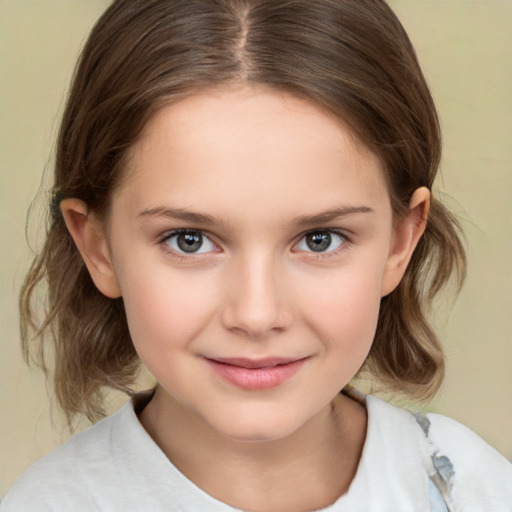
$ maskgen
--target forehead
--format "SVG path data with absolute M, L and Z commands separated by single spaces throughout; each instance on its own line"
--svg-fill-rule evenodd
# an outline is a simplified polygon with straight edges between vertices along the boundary
M 294 143 L 300 138 L 305 142 L 310 142 L 305 149 L 311 149 L 337 145 L 341 137 L 345 151 L 349 146 L 356 153 L 368 153 L 369 151 L 342 121 L 310 100 L 259 85 L 237 84 L 236 83 L 201 89 L 157 111 L 143 129 L 137 143 L 132 148 L 132 156 L 149 144 L 173 141 L 181 145 L 188 141 L 195 145 L 197 139 L 201 136 L 203 144 L 213 141 L 217 147 L 222 133 L 229 137 L 235 146 L 236 142 L 247 142 L 237 147 L 242 151 L 258 140 L 262 145 L 270 138 L 272 130 L 281 130 L 281 142 L 287 141 Z
M 206 205 L 212 196 L 226 197 L 233 206 L 246 207 L 255 201 L 274 198 L 277 206 L 286 198 L 302 199 L 303 205 L 338 200 L 374 202 L 381 201 L 385 181 L 378 158 L 355 138 L 344 124 L 311 102 L 291 95 L 248 86 L 233 86 L 206 90 L 164 107 L 148 122 L 139 139 L 130 150 L 126 180 L 117 194 L 130 193 L 132 202 L 199 201 Z

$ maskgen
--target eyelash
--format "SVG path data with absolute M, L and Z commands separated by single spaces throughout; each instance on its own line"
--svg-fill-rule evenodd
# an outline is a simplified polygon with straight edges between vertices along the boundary
M 187 254 L 186 252 L 178 252 L 170 247 L 167 242 L 173 238 L 182 234 L 199 234 L 213 245 L 217 246 L 208 234 L 201 230 L 188 228 L 181 228 L 163 234 L 156 242 L 162 246 L 164 250 L 173 255 L 182 259 L 187 258 L 192 258 L 211 253 L 214 251 L 196 252 L 191 252 Z M 319 233 L 326 233 L 333 234 L 341 239 L 340 247 L 330 251 L 321 252 L 309 251 L 295 251 L 298 252 L 305 252 L 311 257 L 318 260 L 325 259 L 335 256 L 346 249 L 351 245 L 351 241 L 345 232 L 337 229 L 330 228 L 328 229 L 320 229 L 310 230 L 300 235 L 298 241 L 294 243 L 294 247 L 296 246 L 309 235 L 313 235 Z
M 169 246 L 168 242 L 174 237 L 178 236 L 182 234 L 200 234 L 204 240 L 208 240 L 212 245 L 217 246 L 216 242 L 213 242 L 211 238 L 208 234 L 201 230 L 188 228 L 182 228 L 164 233 L 157 241 L 158 244 L 162 246 L 165 251 L 169 253 L 182 259 L 187 258 L 192 258 L 197 257 L 214 251 L 202 252 L 192 252 L 188 253 L 184 251 L 185 252 L 179 252 Z
M 293 246 L 297 246 L 299 242 L 303 240 L 309 235 L 320 233 L 326 233 L 333 234 L 340 238 L 341 240 L 340 246 L 337 248 L 329 251 L 321 252 L 316 252 L 312 250 L 303 252 L 308 253 L 308 257 L 313 258 L 319 260 L 327 259 L 336 256 L 347 249 L 351 245 L 351 241 L 345 232 L 337 229 L 332 228 L 328 229 L 324 228 L 325 229 L 319 229 L 311 230 L 301 235 L 298 242 Z

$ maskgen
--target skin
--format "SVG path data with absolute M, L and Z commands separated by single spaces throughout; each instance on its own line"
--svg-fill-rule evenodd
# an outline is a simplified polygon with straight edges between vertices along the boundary
M 146 126 L 139 141 L 131 149 L 126 179 L 113 195 L 108 219 L 99 219 L 80 199 L 66 199 L 61 206 L 69 229 L 99 290 L 109 297 L 123 297 L 133 342 L 141 359 L 159 382 L 156 393 L 139 417 L 146 430 L 180 470 L 206 492 L 230 505 L 247 510 L 310 510 L 328 506 L 347 490 L 356 472 L 366 434 L 366 412 L 363 406 L 339 392 L 361 368 L 373 341 L 381 298 L 397 286 L 425 226 L 430 192 L 422 187 L 412 195 L 409 214 L 394 224 L 388 190 L 378 158 L 356 140 L 342 123 L 303 99 L 243 85 L 206 90 L 160 110 Z M 255 360 L 270 357 L 303 360 L 296 374 L 271 389 L 246 389 L 227 381 L 212 368 L 209 359 L 234 357 Z M 206 237 L 198 253 L 183 253 L 177 244 L 176 228 L 202 232 Z M 331 242 L 327 249 L 317 253 L 307 244 L 306 233 L 327 233 L 330 229 Z

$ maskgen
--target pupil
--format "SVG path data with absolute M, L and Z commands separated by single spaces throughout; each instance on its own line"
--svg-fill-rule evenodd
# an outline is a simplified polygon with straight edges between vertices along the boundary
M 330 233 L 326 232 L 318 232 L 307 235 L 306 240 L 307 245 L 312 251 L 319 252 L 325 251 L 331 244 L 331 237 Z
M 177 239 L 177 243 L 180 249 L 184 251 L 189 253 L 194 252 L 200 249 L 202 245 L 202 234 L 195 232 L 189 233 L 182 233 L 178 235 Z

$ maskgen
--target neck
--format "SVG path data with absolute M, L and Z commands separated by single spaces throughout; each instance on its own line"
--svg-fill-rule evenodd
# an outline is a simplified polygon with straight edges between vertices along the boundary
M 333 402 L 291 435 L 284 438 L 270 441 L 243 442 L 227 438 L 211 428 L 193 413 L 182 407 L 162 389 L 157 388 L 156 394 L 140 415 L 141 422 L 150 435 L 177 468 L 189 479 L 211 496 L 236 508 L 253 511 L 309 511 L 326 507 L 347 491 L 357 469 L 366 433 L 366 410 L 362 405 L 344 395 L 338 395 Z

